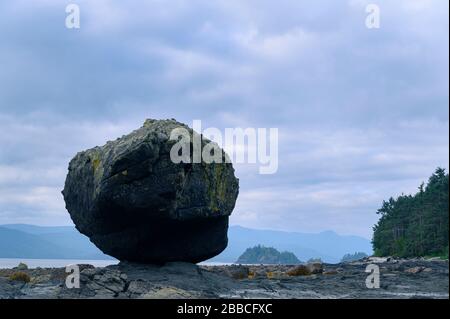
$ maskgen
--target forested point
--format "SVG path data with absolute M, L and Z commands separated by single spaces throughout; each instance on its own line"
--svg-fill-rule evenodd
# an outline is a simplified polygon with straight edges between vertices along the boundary
M 284 252 L 280 252 L 276 249 L 272 247 L 267 247 L 259 245 L 252 248 L 248 248 L 238 259 L 235 263 L 242 264 L 288 264 L 292 265 L 301 263 L 298 259 L 293 253 L 285 251 Z
M 373 227 L 374 233 L 372 242 L 374 250 L 376 256 L 416 257 L 437 256 L 448 258 L 449 246 L 449 175 L 441 168 L 437 168 L 435 172 L 429 179 L 427 185 L 421 184 L 418 192 L 414 195 L 402 195 L 396 199 L 391 198 L 387 201 L 383 201 L 382 207 L 377 212 L 381 217 L 377 224 Z

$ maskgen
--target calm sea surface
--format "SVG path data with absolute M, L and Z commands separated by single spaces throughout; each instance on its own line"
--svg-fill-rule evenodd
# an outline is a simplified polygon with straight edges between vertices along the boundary
M 119 263 L 117 260 L 80 260 L 58 259 L 10 259 L 0 258 L 0 268 L 12 268 L 17 266 L 20 262 L 27 264 L 29 268 L 35 268 L 39 267 L 44 268 L 55 268 L 64 267 L 68 265 L 75 264 L 90 264 L 96 267 L 102 267 Z
M 30 268 L 35 268 L 39 267 L 44 268 L 58 268 L 73 264 L 88 264 L 92 265 L 96 267 L 105 267 L 105 266 L 118 264 L 119 260 L 80 260 L 58 259 L 20 259 L 14 258 L 10 259 L 6 258 L 0 258 L 0 269 L 11 268 L 16 267 L 20 262 L 25 263 Z M 210 262 L 203 262 L 199 265 L 228 265 L 232 263 Z

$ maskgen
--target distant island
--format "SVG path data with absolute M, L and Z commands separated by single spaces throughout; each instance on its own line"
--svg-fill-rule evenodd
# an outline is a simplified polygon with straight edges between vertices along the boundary
M 323 263 L 323 260 L 321 258 L 315 257 L 317 258 L 312 258 L 308 259 L 307 263 Z
M 272 247 L 267 247 L 259 245 L 252 248 L 248 248 L 238 259 L 235 263 L 244 264 L 287 264 L 292 265 L 301 263 L 301 261 L 291 252 L 286 251 L 280 252 L 276 249 Z
M 352 254 L 347 254 L 342 257 L 341 262 L 349 262 L 363 259 L 364 258 L 369 257 L 366 253 L 362 252 L 356 252 Z

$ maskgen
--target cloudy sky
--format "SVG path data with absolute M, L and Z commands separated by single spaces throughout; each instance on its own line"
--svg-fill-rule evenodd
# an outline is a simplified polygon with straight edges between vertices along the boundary
M 69 160 L 80 150 L 103 144 L 142 125 L 145 118 L 175 118 L 190 125 L 194 119 L 201 119 L 204 127 L 277 127 L 279 131 L 279 171 L 273 175 L 259 175 L 256 165 L 235 165 L 242 189 L 231 222 L 243 226 L 307 232 L 330 230 L 343 234 L 355 234 L 370 238 L 372 225 L 377 221 L 376 210 L 389 196 L 412 192 L 439 166 L 447 168 L 449 159 L 448 0 L 429 0 L 365 1 L 361 0 L 299 1 L 231 0 L 73 1 L 81 8 L 81 29 L 66 29 L 65 24 L 67 1 L 60 0 L 0 1 L 0 223 L 29 223 L 45 225 L 71 225 L 61 194 Z M 381 10 L 380 29 L 366 29 L 366 5 L 370 2 L 378 4 Z

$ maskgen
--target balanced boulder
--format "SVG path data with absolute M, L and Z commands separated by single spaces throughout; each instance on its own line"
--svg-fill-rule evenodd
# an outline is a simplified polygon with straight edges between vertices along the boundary
M 234 208 L 238 193 L 238 181 L 224 151 L 219 148 L 223 162 L 185 161 L 179 162 L 171 160 L 171 150 L 178 141 L 171 138 L 171 132 L 180 128 L 187 130 L 192 138 L 196 133 L 187 126 L 174 120 L 146 120 L 143 126 L 129 134 L 100 147 L 96 147 L 79 153 L 71 160 L 63 194 L 67 209 L 78 230 L 90 238 L 93 243 L 105 253 L 120 260 L 147 263 L 161 263 L 175 261 L 199 262 L 211 258 L 224 250 L 227 245 L 228 218 Z M 202 147 L 212 142 L 202 137 L 201 142 Z M 192 141 L 189 146 L 192 150 Z

